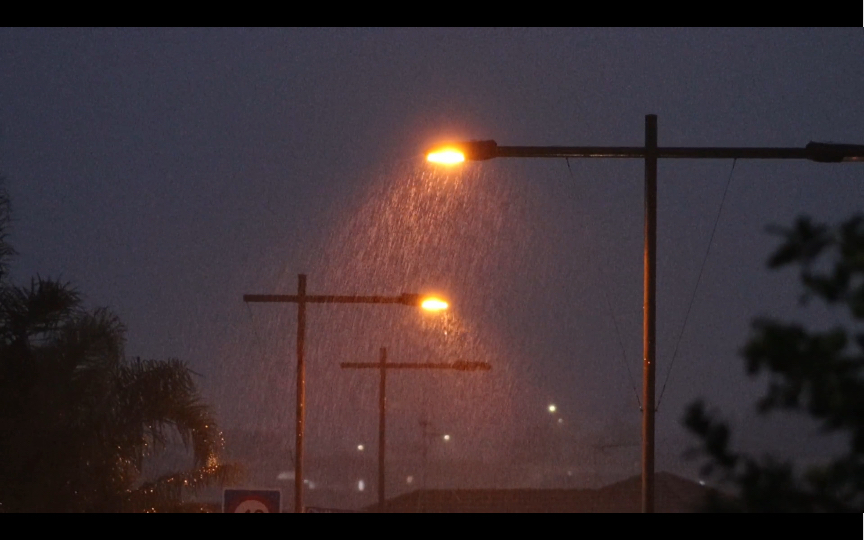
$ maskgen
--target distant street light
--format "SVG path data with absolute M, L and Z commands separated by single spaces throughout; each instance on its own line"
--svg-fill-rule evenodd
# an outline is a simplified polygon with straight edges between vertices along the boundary
M 379 429 L 378 452 L 378 506 L 379 512 L 385 512 L 385 497 L 386 475 L 385 471 L 386 431 L 386 370 L 391 369 L 422 369 L 468 371 L 489 371 L 491 368 L 490 364 L 483 362 L 466 362 L 462 361 L 449 363 L 387 363 L 387 349 L 383 347 L 380 350 L 379 362 L 367 363 L 353 363 L 349 362 L 339 364 L 344 369 L 378 369 L 380 373 L 379 378 Z M 450 435 L 444 435 L 444 441 L 450 441 Z
M 448 309 L 448 303 L 444 301 L 437 298 L 427 298 L 422 301 L 420 305 L 422 308 L 428 311 L 440 311 Z
M 432 311 L 439 311 L 447 308 L 447 303 L 440 299 L 405 293 L 399 296 L 318 295 L 306 295 L 306 275 L 301 273 L 298 277 L 298 290 L 296 295 L 282 295 L 278 294 L 262 295 L 243 295 L 243 301 L 250 303 L 294 303 L 298 304 L 297 352 L 296 429 L 295 500 L 295 514 L 304 512 L 303 499 L 303 477 L 305 414 L 305 350 L 306 304 L 311 303 L 340 304 L 399 304 L 412 307 L 418 307 Z
M 438 164 L 453 165 L 469 161 L 479 161 L 497 158 L 636 158 L 645 160 L 644 275 L 643 339 L 643 381 L 642 512 L 654 512 L 654 455 L 656 292 L 657 159 L 661 158 L 708 159 L 785 159 L 808 160 L 823 163 L 864 162 L 864 145 L 855 145 L 812 142 L 801 148 L 753 147 L 657 147 L 657 115 L 645 115 L 645 145 L 641 147 L 600 147 L 592 146 L 570 147 L 502 146 L 491 140 L 454 143 L 436 147 L 427 153 L 427 161 Z

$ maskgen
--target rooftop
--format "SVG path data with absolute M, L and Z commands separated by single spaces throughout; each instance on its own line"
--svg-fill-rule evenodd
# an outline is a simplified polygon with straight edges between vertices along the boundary
M 637 476 L 597 489 L 465 489 L 449 490 L 431 489 L 414 491 L 387 501 L 385 511 L 390 513 L 640 513 L 641 478 Z M 670 473 L 660 472 L 655 475 L 655 510 L 659 513 L 688 513 L 698 511 L 699 506 L 712 489 Z M 369 512 L 377 511 L 377 507 L 373 505 L 363 509 Z

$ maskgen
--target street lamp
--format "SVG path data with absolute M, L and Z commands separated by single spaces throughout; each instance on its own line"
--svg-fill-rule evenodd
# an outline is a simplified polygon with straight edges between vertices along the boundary
M 387 363 L 387 349 L 383 346 L 380 350 L 379 362 L 364 363 L 352 362 L 340 363 L 342 369 L 376 369 L 380 370 L 379 381 L 379 427 L 378 450 L 378 512 L 385 512 L 385 484 L 386 416 L 386 370 L 391 369 L 422 369 L 468 371 L 489 371 L 491 368 L 490 364 L 483 362 L 470 362 L 460 361 L 448 363 L 439 362 L 433 363 Z M 445 440 L 449 440 L 449 436 L 445 436 Z
M 864 162 L 864 145 L 854 145 L 811 142 L 802 148 L 754 147 L 657 147 L 657 115 L 645 115 L 645 144 L 641 147 L 597 147 L 593 146 L 569 147 L 500 146 L 493 140 L 460 142 L 437 147 L 427 153 L 427 161 L 443 165 L 453 165 L 469 161 L 479 161 L 497 158 L 630 158 L 645 159 L 644 269 L 643 344 L 643 409 L 642 480 L 641 503 L 643 512 L 654 512 L 654 456 L 656 292 L 657 159 L 662 158 L 711 159 L 800 159 L 823 163 Z
M 440 311 L 448 308 L 448 303 L 438 298 L 427 297 L 417 294 L 404 293 L 398 296 L 319 295 L 306 295 L 306 274 L 299 274 L 297 295 L 284 295 L 278 294 L 260 295 L 248 294 L 242 296 L 245 303 L 294 303 L 298 304 L 297 350 L 297 370 L 295 450 L 295 513 L 303 513 L 303 473 L 305 417 L 305 348 L 306 304 L 311 303 L 338 304 L 399 304 L 411 307 L 418 307 L 430 311 Z

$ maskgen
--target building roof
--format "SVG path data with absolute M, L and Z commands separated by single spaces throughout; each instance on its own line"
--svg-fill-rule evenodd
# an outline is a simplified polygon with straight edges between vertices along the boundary
M 641 477 L 636 476 L 599 489 L 464 489 L 450 490 L 432 489 L 410 492 L 387 501 L 385 510 L 389 513 L 635 513 L 641 511 Z M 698 511 L 699 506 L 712 489 L 670 473 L 660 472 L 655 475 L 655 511 L 659 513 L 685 513 Z M 371 512 L 377 510 L 377 506 L 371 506 L 364 509 Z

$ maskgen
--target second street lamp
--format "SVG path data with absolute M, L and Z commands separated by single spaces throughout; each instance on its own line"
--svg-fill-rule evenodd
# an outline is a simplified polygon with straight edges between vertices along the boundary
M 399 304 L 411 307 L 418 307 L 430 311 L 440 311 L 448 308 L 447 302 L 438 298 L 406 293 L 396 296 L 321 295 L 308 295 L 306 291 L 306 274 L 299 274 L 297 295 L 269 294 L 252 294 L 242 295 L 245 303 L 296 303 L 298 307 L 298 318 L 296 351 L 297 355 L 295 457 L 295 514 L 304 512 L 303 499 L 303 476 L 305 420 L 305 351 L 306 305 L 310 303 L 339 304 Z
M 771 147 L 658 147 L 657 115 L 645 115 L 645 144 L 641 147 L 608 147 L 586 146 L 574 147 L 500 146 L 492 140 L 455 143 L 437 147 L 426 153 L 428 162 L 444 165 L 454 165 L 469 161 L 481 161 L 496 158 L 631 158 L 644 159 L 645 166 L 644 231 L 643 381 L 642 466 L 642 482 L 641 503 L 643 512 L 654 512 L 654 452 L 656 295 L 657 159 L 662 158 L 707 159 L 785 159 L 808 160 L 823 163 L 864 162 L 864 145 L 837 144 L 812 142 L 801 148 Z

